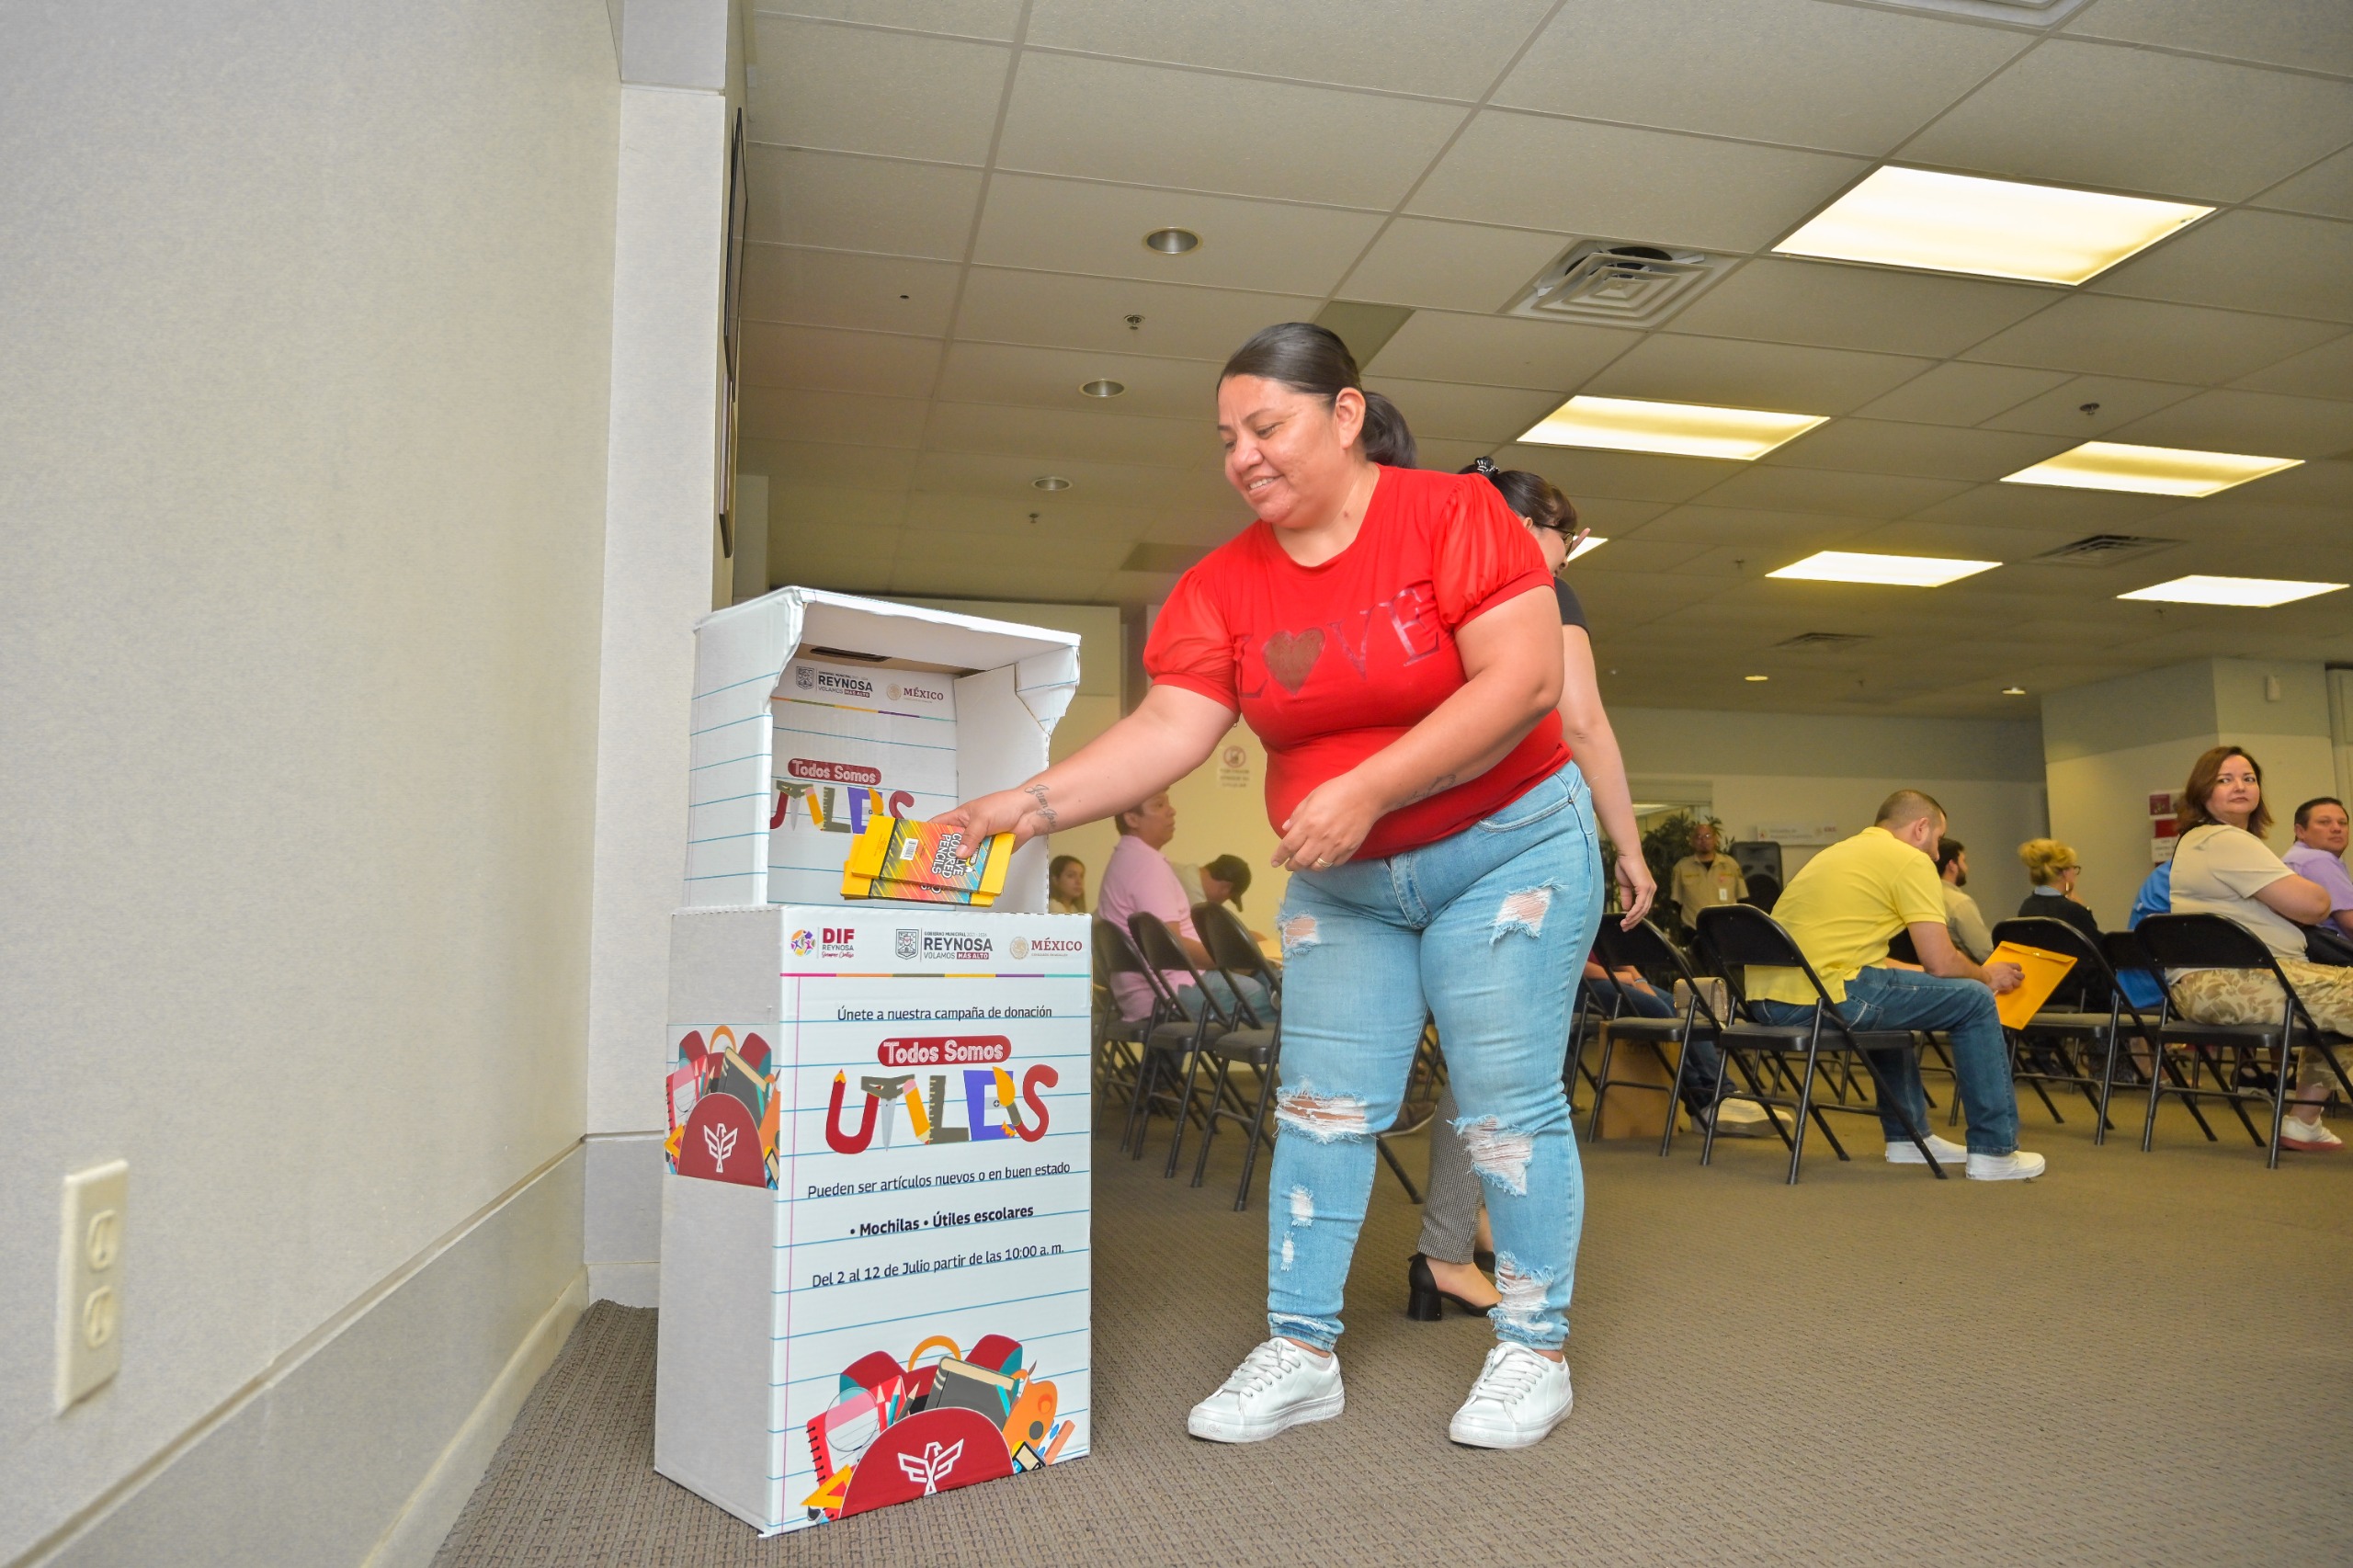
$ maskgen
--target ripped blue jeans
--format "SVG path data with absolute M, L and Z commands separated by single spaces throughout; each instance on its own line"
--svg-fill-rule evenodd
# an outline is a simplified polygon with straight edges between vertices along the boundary
M 1484 1187 L 1496 1245 L 1499 1305 L 1490 1313 L 1498 1337 L 1550 1351 L 1563 1344 L 1583 1211 L 1581 1172 L 1561 1074 L 1572 994 L 1600 915 L 1603 873 L 1588 790 L 1580 774 L 1567 767 L 1496 812 L 1444 840 L 1392 856 L 1291 875 L 1279 918 L 1285 969 L 1278 1124 L 1269 1199 L 1269 1324 L 1274 1333 L 1327 1349 L 1340 1337 L 1343 1291 L 1376 1172 L 1375 1135 L 1395 1122 L 1426 1017 L 1435 1018 L 1461 1116 L 1456 1123 Z

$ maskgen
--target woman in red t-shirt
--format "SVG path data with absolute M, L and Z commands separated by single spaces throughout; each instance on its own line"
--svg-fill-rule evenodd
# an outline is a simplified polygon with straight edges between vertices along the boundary
M 972 801 L 941 820 L 975 835 L 1010 830 L 1020 839 L 1106 816 L 1165 788 L 1206 760 L 1239 713 L 1267 744 L 1268 816 L 1280 839 L 1273 862 L 1292 870 L 1279 924 L 1286 962 L 1278 1142 L 1271 1176 L 1268 1321 L 1272 1335 L 1189 1416 L 1188 1430 L 1217 1441 L 1251 1441 L 1340 1413 L 1344 1394 L 1335 1353 L 1345 1281 L 1373 1182 L 1376 1135 L 1394 1122 L 1426 1017 L 1438 1025 L 1472 1163 L 1487 1188 L 1497 1257 L 1496 1344 L 1449 1431 L 1458 1443 L 1510 1448 L 1540 1441 L 1571 1405 L 1563 1346 L 1584 1201 L 1560 1066 L 1573 983 L 1598 921 L 1603 881 L 1589 797 L 1560 738 L 1560 619 L 1539 548 L 1486 480 L 1392 466 L 1406 439 L 1393 408 L 1364 391 L 1346 346 L 1325 329 L 1292 322 L 1261 331 L 1226 363 L 1217 393 L 1227 476 L 1259 520 L 1183 575 L 1155 624 L 1143 660 L 1154 684 L 1134 713 L 1020 788 Z

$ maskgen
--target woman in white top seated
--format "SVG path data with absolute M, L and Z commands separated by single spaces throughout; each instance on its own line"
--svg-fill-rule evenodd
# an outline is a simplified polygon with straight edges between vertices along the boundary
M 2228 918 L 2264 941 L 2321 1028 L 2353 1033 L 2353 970 L 2309 963 L 2302 926 L 2328 916 L 2326 890 L 2290 870 L 2261 839 L 2272 821 L 2262 798 L 2260 767 L 2242 749 L 2222 745 L 2201 755 L 2190 773 L 2178 811 L 2181 830 L 2172 861 L 2171 908 L 2175 914 L 2213 914 Z M 2278 1023 L 2285 1002 L 2277 982 L 2265 971 L 2208 969 L 2174 972 L 2174 991 L 2193 1021 L 2221 1024 Z M 2336 1151 L 2343 1144 L 2319 1119 L 2332 1076 L 2319 1051 L 2307 1050 L 2292 1114 L 2283 1122 L 2281 1147 L 2308 1152 Z

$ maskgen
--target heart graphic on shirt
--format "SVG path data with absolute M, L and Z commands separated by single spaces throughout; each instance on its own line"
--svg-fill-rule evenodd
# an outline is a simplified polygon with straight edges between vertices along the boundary
M 1325 635 L 1321 629 L 1312 629 L 1301 633 L 1278 632 L 1268 638 L 1264 650 L 1264 661 L 1270 674 L 1290 693 L 1296 695 L 1313 668 L 1324 646 Z

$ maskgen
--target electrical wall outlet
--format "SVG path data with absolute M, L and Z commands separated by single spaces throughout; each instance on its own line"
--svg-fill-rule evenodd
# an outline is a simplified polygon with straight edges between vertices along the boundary
M 110 1381 L 119 1369 L 122 1302 L 123 1247 L 127 1212 L 128 1162 L 118 1160 L 65 1177 L 60 1260 L 55 1401 L 61 1412 Z

